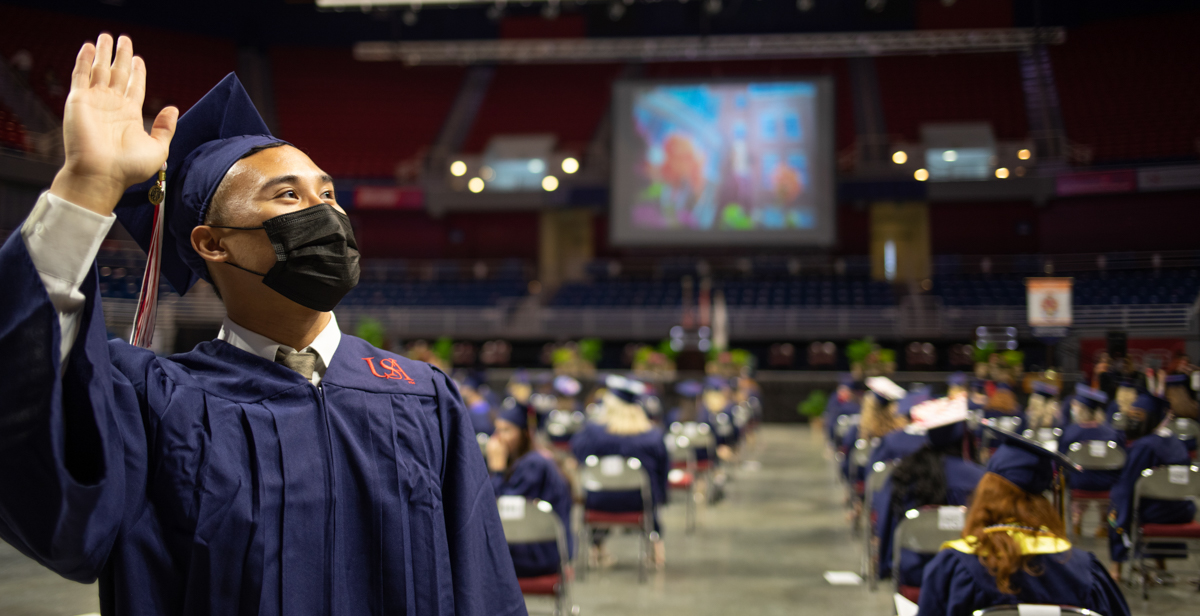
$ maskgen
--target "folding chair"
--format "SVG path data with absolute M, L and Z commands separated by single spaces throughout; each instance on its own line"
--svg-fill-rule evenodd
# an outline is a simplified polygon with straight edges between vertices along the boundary
M 567 566 L 569 557 L 565 530 L 559 517 L 549 502 L 536 499 L 527 499 L 521 496 L 501 496 L 496 500 L 506 540 L 509 545 L 545 543 L 552 541 L 556 542 L 559 554 L 559 569 L 557 573 L 533 577 L 517 578 L 524 595 L 555 597 L 555 616 L 563 616 L 569 603 L 569 576 Z
M 481 452 L 484 456 L 486 461 L 486 451 L 487 443 L 490 437 L 484 433 L 476 433 L 476 439 L 478 444 Z
M 866 474 L 863 514 L 866 524 L 866 531 L 864 535 L 864 570 L 869 589 L 873 592 L 877 587 L 877 577 L 878 559 L 877 548 L 873 530 L 876 521 L 873 514 L 873 507 L 874 495 L 879 491 L 890 476 L 895 466 L 893 462 L 885 462 L 881 461 L 875 463 Z
M 861 416 L 858 414 L 847 414 L 838 416 L 834 433 L 835 435 L 835 449 L 844 454 L 845 452 L 841 450 L 841 443 L 846 435 L 852 427 L 859 425 Z
M 915 603 L 919 602 L 920 587 L 906 586 L 901 584 L 900 565 L 902 550 L 908 550 L 919 554 L 932 555 L 939 552 L 943 543 L 961 538 L 966 515 L 967 508 L 960 506 L 929 506 L 907 511 L 904 520 L 900 521 L 893 537 L 893 561 L 892 576 L 896 586 L 896 592 Z
M 1195 520 L 1186 523 L 1174 524 L 1143 523 L 1139 520 L 1140 504 L 1143 498 L 1170 501 L 1185 501 L 1200 502 L 1200 465 L 1174 465 L 1146 469 L 1135 486 L 1131 532 L 1132 553 L 1130 560 L 1131 569 L 1140 574 L 1143 598 L 1148 599 L 1149 571 L 1145 562 L 1148 557 L 1181 556 L 1186 558 L 1189 553 L 1200 552 L 1195 542 L 1200 542 L 1200 523 Z M 1149 548 L 1149 543 L 1181 542 L 1185 544 L 1184 549 L 1160 548 Z
M 1062 436 L 1063 431 L 1059 428 L 1038 428 L 1037 430 L 1029 429 L 1024 431 L 1023 436 L 1041 443 L 1049 449 L 1053 450 L 1057 450 L 1058 444 L 1058 438 Z
M 1110 421 L 1110 426 L 1116 430 L 1123 431 L 1127 428 L 1127 420 L 1123 414 L 1124 413 L 1118 411 L 1113 414 Z
M 583 548 L 592 544 L 592 530 L 599 528 L 630 528 L 638 531 L 640 535 L 639 550 L 639 582 L 646 582 L 646 565 L 653 534 L 653 502 L 649 476 L 638 459 L 615 456 L 600 457 L 593 455 L 587 457 L 580 469 L 580 482 L 585 497 L 591 493 L 640 491 L 643 507 L 642 511 L 624 512 L 613 512 L 585 509 L 580 527 L 580 555 L 587 551 Z M 578 568 L 579 578 L 583 580 L 588 560 L 584 557 L 584 564 Z
M 693 534 L 695 526 L 695 485 L 697 478 L 697 467 L 696 450 L 687 436 L 679 434 L 665 434 L 664 439 L 672 467 L 668 474 L 668 488 L 685 491 L 687 495 L 686 506 L 686 534 Z
M 1085 441 L 1072 443 L 1069 447 L 1068 457 L 1086 471 L 1118 471 L 1124 468 L 1126 460 L 1126 452 L 1113 441 Z M 1070 489 L 1068 497 L 1070 501 L 1108 501 L 1110 497 L 1110 491 L 1094 491 L 1075 489 Z
M 1200 424 L 1195 420 L 1187 418 L 1177 417 L 1169 424 L 1170 430 L 1176 435 L 1179 440 L 1184 441 L 1198 438 L 1200 435 Z M 1193 459 L 1197 459 L 1197 451 L 1191 451 L 1190 454 Z
M 1083 608 L 1073 606 L 1040 604 L 1007 604 L 974 611 L 972 616 L 1059 616 L 1063 615 L 1096 616 L 1106 616 L 1097 612 Z
M 874 447 L 878 445 L 880 439 L 874 438 L 869 441 L 865 439 L 859 439 L 855 441 L 854 447 L 849 453 L 848 487 L 850 491 L 850 507 L 860 505 L 864 502 L 865 482 L 857 479 L 858 470 L 865 467 L 869 464 L 870 454 Z M 853 517 L 852 532 L 857 533 L 861 531 L 861 523 L 862 511 L 860 510 L 859 515 Z
M 1010 432 L 1017 432 L 1020 426 L 1021 418 L 1017 416 L 1002 415 L 994 418 L 997 427 Z M 985 431 L 983 435 L 984 446 L 990 456 L 998 446 L 999 437 L 991 431 Z
M 570 449 L 570 437 L 582 429 L 586 421 L 585 415 L 579 411 L 569 412 L 571 411 L 554 410 L 548 414 L 546 429 L 552 444 L 557 449 L 566 450 Z
M 702 478 L 707 484 L 713 484 L 713 472 L 718 461 L 716 451 L 716 440 L 709 425 L 705 423 L 693 422 L 674 422 L 669 428 L 669 433 L 674 435 L 687 437 L 693 449 L 696 453 L 696 462 L 694 480 L 699 482 Z M 712 502 L 715 495 L 715 489 L 708 489 L 706 496 L 708 501 Z M 685 468 L 686 464 L 678 461 L 672 461 L 672 468 Z M 699 451 L 705 451 L 705 459 L 699 459 Z

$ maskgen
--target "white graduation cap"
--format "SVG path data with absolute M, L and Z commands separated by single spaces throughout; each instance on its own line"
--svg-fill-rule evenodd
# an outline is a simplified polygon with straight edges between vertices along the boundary
M 881 397 L 891 401 L 897 401 L 902 399 L 907 393 L 905 389 L 886 377 L 880 376 L 875 376 L 866 378 L 866 386 L 873 392 Z

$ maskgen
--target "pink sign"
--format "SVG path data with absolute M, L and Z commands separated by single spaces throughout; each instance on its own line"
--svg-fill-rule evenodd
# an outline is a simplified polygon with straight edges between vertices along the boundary
M 1088 172 L 1059 175 L 1056 179 L 1056 195 L 1063 196 L 1131 192 L 1137 188 L 1137 177 L 1134 171 L 1130 169 Z

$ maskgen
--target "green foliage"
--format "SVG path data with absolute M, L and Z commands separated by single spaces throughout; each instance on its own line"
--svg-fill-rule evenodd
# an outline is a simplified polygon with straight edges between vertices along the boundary
M 869 337 L 861 340 L 853 340 L 848 343 L 846 347 L 845 352 L 847 358 L 851 364 L 862 363 L 874 348 L 874 339 Z
M 986 343 L 982 348 L 977 344 L 973 346 L 974 352 L 974 358 L 976 362 L 987 362 L 992 354 L 997 352 L 997 348 L 994 343 Z
M 658 344 L 657 351 L 673 361 L 677 358 L 677 352 L 671 348 L 671 341 L 668 339 L 664 339 Z
M 602 340 L 598 338 L 585 338 L 578 342 L 579 355 L 585 360 L 593 364 L 598 363 L 602 356 L 603 346 Z
M 557 367 L 571 363 L 574 359 L 574 354 L 571 349 L 563 347 L 558 347 L 553 350 L 551 356 L 551 362 L 552 366 Z
M 886 363 L 894 363 L 896 358 L 896 354 L 895 350 L 891 349 L 884 348 L 880 348 L 878 352 L 878 356 L 880 361 Z
M 380 321 L 367 317 L 359 319 L 355 332 L 355 335 L 369 343 L 376 348 L 383 349 L 386 343 L 386 334 L 384 326 Z
M 754 356 L 750 351 L 743 349 L 732 349 L 730 352 L 731 360 L 734 365 L 741 367 L 750 366 L 754 361 Z
M 1017 351 L 1005 351 L 1002 355 L 1003 361 L 1008 365 L 1014 367 L 1022 367 L 1024 363 L 1024 353 L 1021 351 Z
M 453 352 L 453 342 L 451 338 L 447 337 L 439 337 L 436 341 L 432 348 L 434 354 L 448 365 L 452 364 Z
M 806 400 L 798 404 L 797 409 L 798 413 L 807 417 L 812 418 L 819 416 L 823 413 L 828 401 L 827 394 L 821 390 L 813 390 Z

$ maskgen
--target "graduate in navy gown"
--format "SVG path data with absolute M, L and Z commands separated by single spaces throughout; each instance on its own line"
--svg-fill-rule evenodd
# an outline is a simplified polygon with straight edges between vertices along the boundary
M 879 444 L 871 450 L 871 454 L 868 466 L 873 467 L 878 462 L 895 460 L 911 454 L 922 448 L 926 443 L 925 426 L 910 421 L 912 408 L 931 399 L 930 390 L 926 385 L 909 391 L 897 405 L 897 414 L 908 423 L 901 429 L 894 430 L 880 438 Z
M 1144 470 L 1165 465 L 1188 465 L 1192 463 L 1185 446 L 1165 425 L 1170 419 L 1166 400 L 1147 393 L 1138 396 L 1127 412 L 1126 434 L 1130 442 L 1126 466 L 1110 492 L 1111 502 L 1108 516 L 1110 553 L 1113 563 L 1112 575 L 1119 578 L 1121 564 L 1129 559 L 1131 526 L 1133 517 L 1134 491 L 1137 481 Z M 1143 498 L 1138 518 L 1142 523 L 1176 524 L 1192 521 L 1197 513 L 1195 504 L 1185 501 L 1165 501 Z M 1178 544 L 1152 544 L 1151 548 L 1175 548 Z
M 943 398 L 919 405 L 913 409 L 914 424 L 926 429 L 928 441 L 922 448 L 900 460 L 874 500 L 875 535 L 878 539 L 878 570 L 881 580 L 897 574 L 900 589 L 911 597 L 922 584 L 923 569 L 933 557 L 905 550 L 901 552 L 900 572 L 893 572 L 893 538 L 896 528 L 908 510 L 931 505 L 969 505 L 971 496 L 984 473 L 984 468 L 975 463 L 974 441 L 968 434 L 966 422 L 968 418 L 965 398 Z
M 993 389 L 989 394 L 983 410 L 983 416 L 988 419 L 1013 418 L 1017 420 L 1013 431 L 1020 433 L 1024 431 L 1026 427 L 1025 417 L 1012 386 L 1006 383 L 995 383 Z
M 998 605 L 1023 604 L 1052 604 L 1078 606 L 1106 616 L 1129 616 L 1129 608 L 1120 590 L 1095 555 L 1073 547 L 1067 540 L 1063 521 L 1043 493 L 1053 485 L 1054 463 L 1069 464 L 1063 457 L 1035 442 L 1009 435 L 988 462 L 987 471 L 976 489 L 966 519 L 962 539 L 949 542 L 926 567 L 919 599 L 919 614 L 927 616 L 970 616 L 974 611 Z
M 358 253 L 349 220 L 337 204 L 331 179 L 301 151 L 271 136 L 235 76 L 229 75 L 180 118 L 172 106 L 161 111 L 147 134 L 141 116 L 147 65 L 133 56 L 131 40 L 104 35 L 79 52 L 63 122 L 66 162 L 23 226 L 0 247 L 0 354 L 8 363 L 0 389 L 0 536 L 26 555 L 70 580 L 99 583 L 101 613 L 112 615 L 359 614 L 526 614 L 496 508 L 490 479 L 462 401 L 447 375 L 342 333 L 330 311 L 358 281 Z M 203 277 L 219 291 L 228 314 L 219 338 L 170 358 L 107 336 L 94 257 L 114 219 L 150 252 L 150 274 L 162 273 L 179 294 Z M 156 175 L 166 160 L 164 212 L 157 243 L 152 222 L 164 189 Z M 154 320 L 143 311 L 136 322 L 136 341 L 148 346 Z M 153 276 L 139 305 L 152 309 L 159 285 Z
M 469 413 L 475 434 L 481 434 L 492 435 L 494 428 L 494 413 L 492 407 L 481 388 L 486 387 L 482 380 L 475 375 L 464 375 L 456 380 L 461 395 Z
M 584 463 L 588 456 L 604 457 L 613 455 L 638 459 L 649 476 L 654 510 L 654 529 L 661 535 L 662 530 L 656 509 L 667 501 L 667 476 L 670 470 L 670 462 L 662 430 L 654 426 L 637 402 L 644 391 L 644 385 L 637 381 L 616 375 L 610 375 L 606 380 L 607 392 L 603 399 L 603 422 L 589 424 L 572 438 L 571 445 L 572 453 L 578 462 Z M 588 509 L 612 512 L 644 511 L 644 506 L 640 492 L 600 492 L 587 494 L 585 505 Z M 655 558 L 660 564 L 663 560 L 663 547 L 660 538 L 654 541 Z M 606 535 L 597 531 L 596 538 L 598 542 Z
M 837 437 L 837 430 L 838 418 L 844 415 L 858 415 L 861 410 L 861 398 L 864 386 L 847 373 L 840 376 L 838 385 L 833 396 L 828 399 L 823 418 L 826 434 L 829 440 L 835 447 L 840 445 L 840 441 Z
M 1037 431 L 1047 429 L 1061 428 L 1064 424 L 1063 412 L 1058 399 L 1060 391 L 1059 386 L 1040 380 L 1032 382 L 1032 391 L 1027 401 L 1025 411 L 1026 429 Z
M 869 392 L 864 396 L 860 423 L 849 430 L 843 438 L 842 445 L 846 453 L 842 460 L 841 471 L 844 479 L 851 485 L 864 481 L 866 466 L 852 468 L 852 451 L 861 440 L 869 448 L 873 442 L 878 445 L 877 439 L 882 439 L 885 435 L 901 430 L 907 423 L 907 419 L 898 414 L 899 403 L 908 393 L 901 387 L 886 377 L 869 377 L 866 382 Z
M 720 377 L 709 375 L 704 382 L 704 391 L 700 400 L 703 409 L 707 412 L 708 421 L 713 428 L 719 452 L 723 459 L 730 459 L 740 443 L 742 433 L 735 419 L 733 410 L 734 406 L 731 396 L 731 391 L 728 380 Z
M 1077 385 L 1075 395 L 1071 398 L 1070 415 L 1072 420 L 1064 429 L 1058 441 L 1058 450 L 1066 456 L 1073 446 L 1086 447 L 1089 441 L 1101 441 L 1125 449 L 1125 435 L 1103 422 L 1107 397 L 1104 392 L 1084 385 Z M 1120 470 L 1085 470 L 1068 475 L 1069 489 L 1093 492 L 1108 492 L 1120 476 Z M 1095 502 L 1101 512 L 1108 512 L 1107 500 L 1082 500 L 1072 499 L 1071 520 L 1075 536 L 1081 535 L 1081 521 L 1090 503 Z M 1107 536 L 1107 525 L 1102 524 L 1099 529 L 1100 536 Z
M 1197 404 L 1195 394 L 1191 388 L 1189 375 L 1180 373 L 1166 375 L 1163 380 L 1164 392 L 1163 396 L 1168 402 L 1168 406 L 1172 414 L 1177 418 L 1183 418 L 1196 419 Z M 1197 450 L 1197 437 L 1193 437 L 1181 440 L 1190 454 L 1194 457 Z M 1188 365 L 1185 354 L 1182 358 L 1184 365 Z
M 496 496 L 519 496 L 548 502 L 562 521 L 568 544 L 568 554 L 573 553 L 574 535 L 571 530 L 572 493 L 568 482 L 549 453 L 533 448 L 533 440 L 529 427 L 529 418 L 534 412 L 528 405 L 509 404 L 497 415 L 495 432 L 489 440 L 486 449 L 488 467 L 492 474 L 492 485 Z M 555 541 L 541 544 L 510 545 L 509 548 L 517 575 L 522 578 L 553 574 L 559 571 L 559 552 Z

